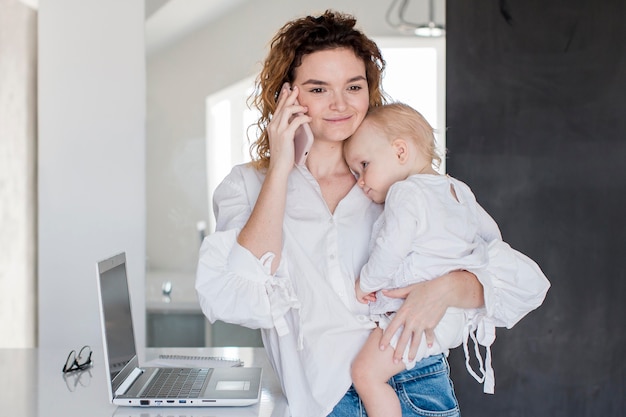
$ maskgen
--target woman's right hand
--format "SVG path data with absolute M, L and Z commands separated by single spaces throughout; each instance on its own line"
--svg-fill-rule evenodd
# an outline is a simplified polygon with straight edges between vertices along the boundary
M 293 167 L 295 160 L 294 138 L 296 130 L 300 125 L 310 122 L 311 118 L 304 113 L 309 109 L 305 106 L 298 105 L 297 97 L 299 93 L 298 86 L 291 89 L 288 83 L 284 83 L 278 98 L 277 106 L 273 115 L 267 127 L 270 150 L 269 170 L 279 169 L 283 169 L 289 172 Z

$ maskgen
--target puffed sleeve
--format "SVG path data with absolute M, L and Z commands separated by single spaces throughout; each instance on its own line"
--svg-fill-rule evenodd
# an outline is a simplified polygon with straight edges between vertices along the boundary
M 484 289 L 485 309 L 486 316 L 493 319 L 495 326 L 511 328 L 526 315 L 541 305 L 550 286 L 549 281 L 535 262 L 525 255 L 515 250 L 503 241 L 497 239 L 490 242 L 488 246 L 489 265 L 484 269 L 469 271 L 476 275 Z
M 258 259 L 237 243 L 238 229 L 231 230 L 215 232 L 205 238 L 201 247 L 196 279 L 196 288 L 201 308 L 206 317 L 213 323 L 218 320 L 241 325 L 252 328 L 268 328 L 272 326 L 270 306 L 264 283 L 271 277 L 266 275 L 263 268 Z
M 205 237 L 200 250 L 195 284 L 202 311 L 211 322 L 219 320 L 252 328 L 267 328 L 276 327 L 280 334 L 285 332 L 283 316 L 290 308 L 298 306 L 288 279 L 283 276 L 284 267 L 280 265 L 276 274 L 271 274 L 270 268 L 274 254 L 269 253 L 258 259 L 249 251 L 237 243 L 238 234 L 250 215 L 262 182 L 251 168 L 236 167 L 217 188 L 214 195 L 214 204 L 217 223 L 216 232 Z

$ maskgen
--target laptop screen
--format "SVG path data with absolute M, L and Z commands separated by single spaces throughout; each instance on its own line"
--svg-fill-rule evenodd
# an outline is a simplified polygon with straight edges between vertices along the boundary
M 129 361 L 136 357 L 136 351 L 132 321 L 130 299 L 126 271 L 125 255 L 121 254 L 99 265 L 100 285 L 104 318 L 108 358 L 111 380 L 118 374 Z

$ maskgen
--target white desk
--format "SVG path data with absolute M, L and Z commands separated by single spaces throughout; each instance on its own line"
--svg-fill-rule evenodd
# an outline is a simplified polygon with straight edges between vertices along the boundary
M 79 373 L 62 374 L 61 369 L 69 352 L 50 349 L 0 349 L 0 415 L 7 416 L 32 417 L 172 417 L 180 416 L 191 417 L 287 417 L 288 413 L 285 399 L 281 392 L 280 385 L 262 348 L 148 348 L 145 352 L 145 360 L 152 360 L 162 353 L 213 356 L 237 356 L 244 361 L 245 366 L 259 366 L 263 368 L 262 396 L 258 404 L 246 407 L 166 408 L 117 407 L 109 402 L 101 348 L 94 347 L 93 367 Z

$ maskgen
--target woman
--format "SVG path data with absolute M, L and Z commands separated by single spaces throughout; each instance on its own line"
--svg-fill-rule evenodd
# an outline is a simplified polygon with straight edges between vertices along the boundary
M 275 36 L 258 81 L 254 102 L 262 113 L 258 124 L 262 133 L 254 145 L 254 163 L 235 167 L 215 191 L 216 232 L 206 238 L 201 247 L 196 286 L 203 311 L 209 318 L 261 329 L 265 348 L 279 378 L 293 416 L 353 416 L 362 414 L 360 402 L 350 384 L 350 365 L 374 326 L 366 306 L 355 301 L 354 282 L 367 258 L 372 225 L 383 209 L 363 195 L 342 156 L 342 142 L 356 131 L 370 106 L 379 106 L 385 101 L 380 87 L 384 61 L 376 44 L 355 28 L 353 17 L 329 11 L 318 17 L 310 16 L 288 22 Z M 510 326 L 541 303 L 549 284 L 533 262 L 501 243 L 490 255 L 490 267 L 480 271 L 456 271 L 431 281 L 388 292 L 389 297 L 407 298 L 381 340 L 384 347 L 398 328 L 405 326 L 396 349 L 398 361 L 409 340 L 413 357 L 423 333 L 432 340 L 432 331 L 449 306 L 474 309 L 476 322 Z M 405 415 L 459 415 L 445 357 L 439 354 L 419 362 L 415 367 L 392 378 Z M 315 139 L 304 166 L 294 166 L 294 132 L 303 123 L 309 123 Z

